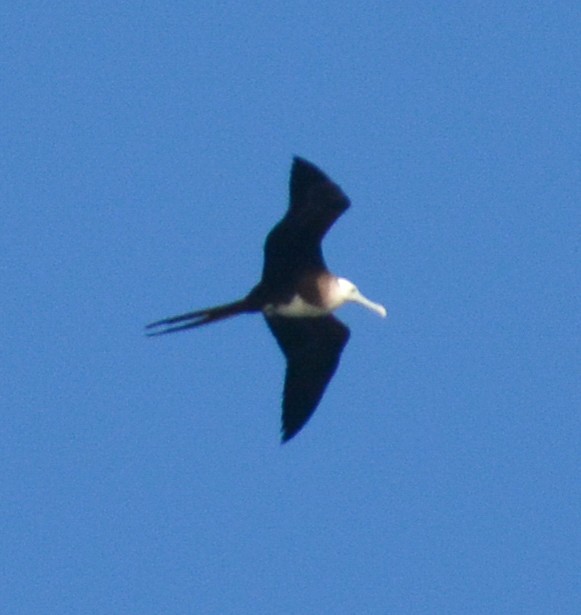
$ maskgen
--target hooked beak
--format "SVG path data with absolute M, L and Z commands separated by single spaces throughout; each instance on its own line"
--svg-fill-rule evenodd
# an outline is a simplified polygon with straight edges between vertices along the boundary
M 386 317 L 387 313 L 386 308 L 382 305 L 371 301 L 364 296 L 357 290 L 355 294 L 351 297 L 351 301 L 358 303 L 362 305 L 370 310 L 375 312 L 382 317 Z

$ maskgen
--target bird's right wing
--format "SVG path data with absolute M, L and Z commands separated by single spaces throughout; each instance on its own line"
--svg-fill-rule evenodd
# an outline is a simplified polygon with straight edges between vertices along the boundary
M 350 336 L 349 329 L 333 315 L 323 317 L 305 318 L 288 318 L 277 316 L 265 317 L 268 325 L 276 339 L 287 360 L 287 365 L 283 395 L 282 432 L 283 443 L 298 433 L 313 414 L 338 365 L 341 354 Z

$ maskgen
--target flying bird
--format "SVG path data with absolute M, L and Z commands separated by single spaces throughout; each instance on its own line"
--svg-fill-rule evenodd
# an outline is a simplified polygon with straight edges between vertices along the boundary
M 350 336 L 350 330 L 331 313 L 347 302 L 356 302 L 385 318 L 386 308 L 365 298 L 353 283 L 330 273 L 323 258 L 321 243 L 329 228 L 350 207 L 350 201 L 338 185 L 313 164 L 296 156 L 293 161 L 290 178 L 290 204 L 285 215 L 270 232 L 265 240 L 263 269 L 261 281 L 241 300 L 156 321 L 147 326 L 148 335 L 158 335 L 191 329 L 244 313 L 262 312 L 267 324 L 286 358 L 287 363 L 282 405 L 282 441 L 286 442 L 297 434 L 313 414 L 337 368 L 341 354 Z

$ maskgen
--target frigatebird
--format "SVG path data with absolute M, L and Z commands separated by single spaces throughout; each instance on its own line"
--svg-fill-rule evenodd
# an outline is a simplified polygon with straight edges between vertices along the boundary
M 243 313 L 262 312 L 287 361 L 282 407 L 282 441 L 286 442 L 299 432 L 315 411 L 329 382 L 336 371 L 341 354 L 350 336 L 350 330 L 331 313 L 346 302 L 357 302 L 385 318 L 386 308 L 365 298 L 353 283 L 330 273 L 323 258 L 321 246 L 322 239 L 331 226 L 350 207 L 350 201 L 338 185 L 313 164 L 299 157 L 294 157 L 290 179 L 290 204 L 285 215 L 268 234 L 264 247 L 264 263 L 261 281 L 244 298 L 238 301 L 163 319 L 147 325 L 148 335 L 160 335 L 198 327 Z

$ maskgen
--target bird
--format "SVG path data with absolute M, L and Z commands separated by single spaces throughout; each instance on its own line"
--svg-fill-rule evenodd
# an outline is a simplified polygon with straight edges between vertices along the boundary
M 265 241 L 262 277 L 244 298 L 237 301 L 158 320 L 146 326 L 146 335 L 155 336 L 192 329 L 245 313 L 262 313 L 286 360 L 286 370 L 282 400 L 281 441 L 286 443 L 301 430 L 312 416 L 337 368 L 342 353 L 350 337 L 350 329 L 332 314 L 346 302 L 357 302 L 384 318 L 387 314 L 385 307 L 368 299 L 347 279 L 333 275 L 328 269 L 323 256 L 321 243 L 328 230 L 350 206 L 350 201 L 341 188 L 314 164 L 296 155 L 291 166 L 289 193 L 289 206 L 283 218 L 272 228 Z

